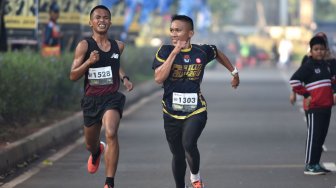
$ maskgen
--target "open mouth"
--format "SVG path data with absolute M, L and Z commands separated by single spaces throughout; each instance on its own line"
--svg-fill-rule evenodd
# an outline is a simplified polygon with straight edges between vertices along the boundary
M 105 29 L 106 28 L 106 24 L 100 24 L 97 26 L 101 29 Z

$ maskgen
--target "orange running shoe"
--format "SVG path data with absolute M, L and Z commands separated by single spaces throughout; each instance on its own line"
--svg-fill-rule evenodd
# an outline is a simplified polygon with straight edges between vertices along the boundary
M 201 182 L 203 181 L 198 180 L 200 181 L 196 181 L 192 183 L 192 187 L 195 188 L 205 188 L 203 183 Z
M 105 144 L 105 143 L 101 141 L 100 144 L 100 153 L 97 159 L 96 159 L 95 163 L 93 163 L 93 159 L 92 154 L 90 156 L 88 160 L 87 166 L 88 170 L 88 172 L 92 174 L 96 172 L 97 171 L 99 167 L 101 154 L 104 152 Z

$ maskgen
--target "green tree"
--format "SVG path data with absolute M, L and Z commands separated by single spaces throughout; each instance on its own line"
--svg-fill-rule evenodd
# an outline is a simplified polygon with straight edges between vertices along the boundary
M 336 0 L 316 0 L 315 3 L 315 20 L 318 21 L 334 21 L 336 20 L 336 16 L 335 12 L 336 8 Z
M 289 0 L 288 3 L 289 22 L 289 25 L 298 25 L 300 24 L 299 11 L 299 1 L 297 0 Z
M 226 24 L 231 20 L 232 16 L 231 16 L 237 6 L 237 2 L 233 0 L 209 0 L 207 1 L 211 9 L 213 18 L 214 24 L 218 26 Z

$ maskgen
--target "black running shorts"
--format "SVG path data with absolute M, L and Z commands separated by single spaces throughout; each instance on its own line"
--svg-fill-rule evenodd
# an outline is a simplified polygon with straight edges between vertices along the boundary
M 120 114 L 120 118 L 122 118 L 122 115 L 125 102 L 126 98 L 125 95 L 119 92 L 115 92 L 115 93 L 107 95 L 101 96 L 84 96 L 81 101 L 81 107 L 83 111 L 84 123 L 85 127 L 89 127 L 95 124 L 102 124 L 102 119 L 104 114 L 107 110 L 114 109 L 118 110 Z

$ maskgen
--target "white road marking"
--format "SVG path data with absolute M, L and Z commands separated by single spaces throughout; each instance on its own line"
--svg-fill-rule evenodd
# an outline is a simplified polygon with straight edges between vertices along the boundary
M 72 144 L 65 147 L 48 158 L 44 160 L 39 164 L 37 166 L 30 169 L 12 180 L 0 186 L 2 188 L 13 188 L 27 180 L 39 172 L 44 168 L 51 165 L 55 162 L 63 157 L 69 153 L 78 146 L 83 145 L 84 141 L 84 137 L 83 136 L 78 139 Z M 124 117 L 125 117 L 131 114 L 145 104 L 153 99 L 159 95 L 162 91 L 160 91 L 162 90 L 155 92 L 147 97 L 145 97 L 140 100 L 136 103 L 132 105 L 127 109 L 124 112 Z
M 325 168 L 334 172 L 336 172 L 336 167 L 335 163 L 331 162 L 324 162 L 322 163 Z
M 32 177 L 34 175 L 41 171 L 44 168 L 55 162 L 66 155 L 67 154 L 75 148 L 80 145 L 84 142 L 84 138 L 82 137 L 78 139 L 77 139 L 75 143 L 67 146 L 48 158 L 43 161 L 35 167 L 25 172 L 21 175 L 15 178 L 11 181 L 1 186 L 0 187 L 3 188 L 12 188 Z

